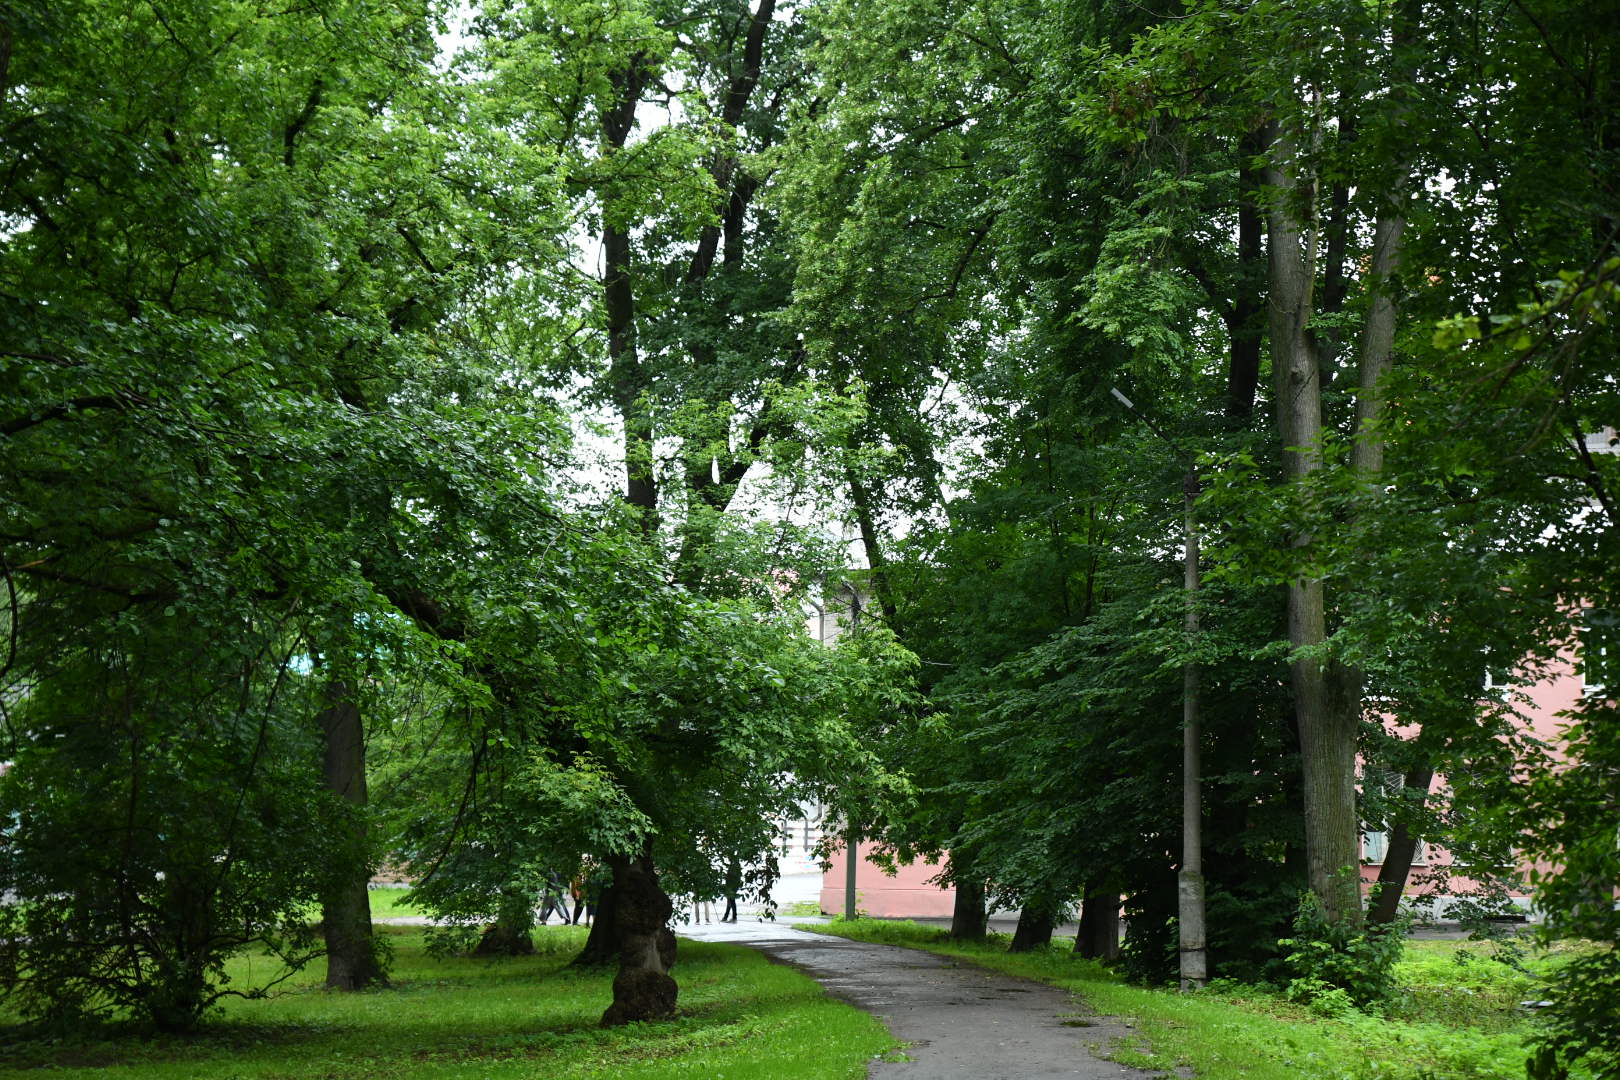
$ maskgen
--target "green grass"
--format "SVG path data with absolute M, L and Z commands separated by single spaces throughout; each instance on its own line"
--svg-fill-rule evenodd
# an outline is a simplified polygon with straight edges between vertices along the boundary
M 230 998 L 200 1036 L 137 1040 L 91 1035 L 52 1042 L 18 1040 L 13 1018 L 0 1013 L 0 1077 L 92 1077 L 96 1080 L 453 1080 L 609 1077 L 636 1080 L 783 1080 L 834 1080 L 864 1076 L 868 1060 L 896 1046 L 876 1019 L 831 999 L 810 979 L 740 946 L 682 941 L 674 974 L 681 987 L 681 1016 L 670 1022 L 604 1031 L 595 1025 L 611 998 L 611 973 L 570 972 L 565 966 L 584 941 L 584 928 L 549 928 L 536 932 L 538 956 L 513 960 L 431 959 L 422 951 L 422 930 L 415 927 L 383 927 L 395 953 L 393 990 L 342 995 L 319 988 L 325 970 L 319 962 L 285 985 L 289 992 L 260 1002 Z M 231 974 L 238 985 L 261 983 L 274 974 L 267 959 L 235 960 Z
M 792 917 L 819 916 L 821 912 L 818 902 L 809 900 L 801 900 L 792 902 L 782 907 L 779 912 L 780 916 Z
M 1188 1069 L 1203 1080 L 1523 1080 L 1525 1020 L 1516 1005 L 1533 981 L 1489 956 L 1491 946 L 1453 943 L 1414 943 L 1400 969 L 1407 994 L 1387 1018 L 1358 1014 L 1336 1019 L 1321 1018 L 1277 995 L 1235 985 L 1220 985 L 1193 996 L 1129 985 L 1097 963 L 1077 958 L 1067 944 L 1025 954 L 1007 954 L 1005 936 L 982 945 L 953 943 L 943 930 L 902 922 L 861 920 L 802 928 L 864 940 L 925 949 L 1071 990 L 1098 1013 L 1122 1018 L 1140 1034 L 1121 1045 L 1099 1048 L 1123 1064 L 1158 1070 Z
M 404 886 L 387 886 L 373 889 L 369 892 L 372 917 L 375 921 L 399 917 L 426 915 L 425 911 L 404 902 L 403 899 L 411 890 Z

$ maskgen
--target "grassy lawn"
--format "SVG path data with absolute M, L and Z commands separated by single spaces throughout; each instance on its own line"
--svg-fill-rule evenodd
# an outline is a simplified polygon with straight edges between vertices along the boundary
M 1124 1018 L 1141 1034 L 1121 1045 L 1102 1050 L 1123 1064 L 1169 1071 L 1181 1067 L 1209 1080 L 1523 1080 L 1525 1053 L 1521 1045 L 1527 1022 L 1517 1003 L 1533 994 L 1534 980 L 1491 956 L 1496 945 L 1466 942 L 1411 942 L 1400 969 L 1403 1000 L 1385 1016 L 1321 1017 L 1276 995 L 1234 985 L 1218 985 L 1194 996 L 1128 985 L 1098 964 L 1075 957 L 1067 943 L 1033 954 L 1007 955 L 1005 937 L 982 946 L 951 943 L 943 930 L 901 922 L 861 920 L 803 929 L 929 950 L 1067 989 L 1081 996 L 1096 1013 Z
M 50 1043 L 20 1041 L 5 1027 L 15 1019 L 0 1012 L 0 1077 L 93 1077 L 97 1080 L 247 1080 L 351 1080 L 622 1077 L 637 1080 L 764 1080 L 862 1078 L 868 1060 L 894 1046 L 893 1040 L 874 1018 L 830 999 L 810 979 L 742 947 L 683 941 L 674 974 L 681 986 L 681 1016 L 671 1023 L 603 1031 L 595 1025 L 610 999 L 611 973 L 578 973 L 565 966 L 584 941 L 583 927 L 537 930 L 538 956 L 514 960 L 432 959 L 423 954 L 419 927 L 381 927 L 395 951 L 394 989 L 355 995 L 332 994 L 319 987 L 325 968 L 319 962 L 282 987 L 288 991 L 265 1001 L 226 1000 L 220 1016 L 195 1038 L 109 1039 L 89 1036 Z M 264 959 L 241 958 L 232 965 L 233 982 L 248 986 L 273 974 Z
M 406 886 L 387 886 L 371 889 L 369 893 L 371 912 L 373 920 L 384 920 L 389 918 L 426 915 L 424 911 L 404 902 L 403 898 L 411 891 Z

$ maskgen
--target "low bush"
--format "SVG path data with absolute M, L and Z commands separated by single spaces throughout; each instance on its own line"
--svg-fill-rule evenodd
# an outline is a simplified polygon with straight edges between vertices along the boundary
M 1403 953 L 1407 927 L 1401 922 L 1359 928 L 1329 921 L 1318 897 L 1309 891 L 1301 897 L 1294 924 L 1294 937 L 1278 942 L 1286 950 L 1285 965 L 1291 978 L 1286 995 L 1322 1015 L 1343 1015 L 1347 1009 L 1377 1007 L 1391 1003 L 1396 995 L 1395 965 Z

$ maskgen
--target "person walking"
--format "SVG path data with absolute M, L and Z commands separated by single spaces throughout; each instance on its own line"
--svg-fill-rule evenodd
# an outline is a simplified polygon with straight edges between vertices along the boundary
M 724 885 L 726 900 L 726 906 L 720 919 L 722 923 L 729 922 L 736 923 L 738 918 L 737 899 L 742 883 L 742 870 L 740 861 L 734 853 L 728 857 Z
M 542 906 L 538 921 L 539 925 L 546 925 L 550 914 L 555 910 L 562 918 L 565 925 L 568 920 L 568 913 L 565 886 L 559 874 L 554 870 L 545 872 L 542 888 Z

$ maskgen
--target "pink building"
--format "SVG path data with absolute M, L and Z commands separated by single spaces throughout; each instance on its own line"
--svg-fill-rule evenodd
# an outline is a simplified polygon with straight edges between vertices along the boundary
M 856 892 L 857 910 L 866 915 L 885 918 L 950 917 L 953 913 L 954 889 L 928 883 L 942 868 L 936 863 L 916 863 L 898 868 L 898 873 L 892 878 L 866 859 L 873 845 L 861 844 L 857 873 Z M 820 910 L 826 914 L 841 914 L 845 911 L 846 853 L 841 850 L 832 855 L 832 868 L 824 873 L 820 895 Z
M 1567 716 L 1587 696 L 1603 689 L 1587 681 L 1581 673 L 1574 643 L 1563 649 L 1542 680 L 1527 686 L 1514 687 L 1515 705 L 1533 735 L 1556 749 L 1561 743 L 1561 729 L 1568 723 Z M 1473 890 L 1475 883 L 1464 875 L 1447 872 L 1454 862 L 1450 853 L 1437 845 L 1420 844 L 1410 871 L 1404 897 L 1419 910 L 1433 917 L 1441 916 L 1450 901 Z M 1363 836 L 1363 865 L 1361 871 L 1363 883 L 1369 886 L 1380 875 L 1386 838 L 1382 832 L 1369 832 Z M 1534 917 L 1532 898 L 1524 873 L 1531 867 L 1521 864 L 1521 876 L 1509 889 L 1510 898 L 1525 910 L 1527 917 Z M 1447 787 L 1443 776 L 1437 776 L 1430 786 L 1430 792 L 1443 793 Z
M 865 858 L 872 846 L 863 844 L 856 886 L 858 911 L 870 916 L 892 918 L 950 917 L 953 913 L 954 889 L 929 882 L 940 872 L 940 864 L 930 862 L 901 866 L 892 878 Z M 1543 681 L 1514 691 L 1529 700 L 1518 705 L 1535 735 L 1556 747 L 1564 716 L 1595 688 L 1582 680 L 1572 648 L 1565 650 Z M 1435 845 L 1420 844 L 1409 875 L 1405 897 L 1430 918 L 1440 918 L 1451 901 L 1470 891 L 1473 883 L 1461 875 L 1440 873 L 1452 864 L 1450 853 Z M 831 868 L 823 874 L 819 908 L 824 914 L 842 914 L 845 909 L 845 852 L 834 853 Z M 1362 881 L 1369 885 L 1377 879 L 1383 860 L 1384 833 L 1370 832 L 1363 837 Z M 1528 916 L 1532 915 L 1530 894 L 1522 881 L 1509 894 Z M 1430 791 L 1443 792 L 1446 786 L 1443 777 L 1436 777 Z

